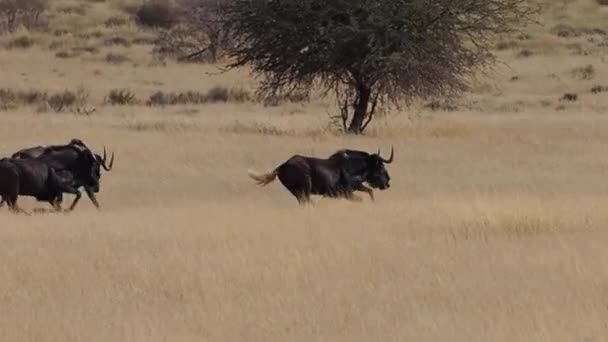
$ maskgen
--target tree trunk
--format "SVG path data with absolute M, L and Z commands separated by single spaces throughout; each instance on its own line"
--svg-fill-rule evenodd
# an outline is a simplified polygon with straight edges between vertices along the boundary
M 355 104 L 354 109 L 353 117 L 348 129 L 348 133 L 355 134 L 361 134 L 364 121 L 367 114 L 371 91 L 368 87 L 364 86 L 359 86 L 357 89 L 357 100 Z

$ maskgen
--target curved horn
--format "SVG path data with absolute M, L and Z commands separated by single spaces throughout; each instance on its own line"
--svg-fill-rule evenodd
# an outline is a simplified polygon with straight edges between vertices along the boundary
M 104 145 L 104 148 L 103 157 L 101 163 L 104 170 L 109 171 L 112 169 L 114 160 L 114 154 L 112 151 L 112 153 L 109 165 L 106 164 L 107 159 L 107 155 L 106 148 Z
M 394 156 L 394 149 L 392 144 L 391 146 L 391 151 L 390 156 L 388 160 L 381 157 L 379 152 L 378 154 L 382 160 L 383 162 L 388 164 L 392 163 Z

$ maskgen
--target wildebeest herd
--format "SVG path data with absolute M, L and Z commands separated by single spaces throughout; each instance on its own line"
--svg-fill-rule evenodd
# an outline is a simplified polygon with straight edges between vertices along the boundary
M 79 189 L 83 188 L 94 205 L 99 209 L 100 207 L 95 195 L 100 189 L 101 168 L 107 171 L 113 170 L 114 152 L 108 162 L 105 146 L 102 156 L 92 151 L 82 140 L 74 138 L 67 144 L 29 147 L 13 153 L 10 158 L 0 158 L 0 208 L 6 203 L 12 212 L 26 212 L 17 205 L 19 196 L 30 196 L 41 202 L 49 202 L 56 211 L 62 211 L 63 193 L 74 194 L 75 198 L 67 211 L 72 211 L 82 196 Z M 354 192 L 359 191 L 367 193 L 374 201 L 373 188 L 384 190 L 389 188 L 390 177 L 384 165 L 393 162 L 394 150 L 391 146 L 391 152 L 388 160 L 382 157 L 379 150 L 374 154 L 356 150 L 344 149 L 336 152 L 326 159 L 295 155 L 277 167 L 272 172 L 259 175 L 249 170 L 249 175 L 260 185 L 266 185 L 272 182 L 278 177 L 283 186 L 293 194 L 301 205 L 310 203 L 310 195 L 319 195 L 330 198 L 343 198 L 355 201 L 362 201 Z
M 9 158 L 0 158 L 0 186 L 1 206 L 6 202 L 10 210 L 14 212 L 25 212 L 17 205 L 18 196 L 30 196 L 39 201 L 49 202 L 55 210 L 60 211 L 64 193 L 77 195 L 69 209 L 73 210 L 81 197 L 79 188 L 83 187 L 94 205 L 99 208 L 95 195 L 99 191 L 101 172 L 101 166 L 107 171 L 112 170 L 114 159 L 113 153 L 108 165 L 105 147 L 103 157 L 95 153 L 79 139 L 72 139 L 68 144 L 62 145 L 38 146 L 27 148 L 16 152 Z

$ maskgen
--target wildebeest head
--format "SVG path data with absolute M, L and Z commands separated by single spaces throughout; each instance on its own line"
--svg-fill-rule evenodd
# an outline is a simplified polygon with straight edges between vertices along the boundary
M 390 187 L 390 177 L 384 165 L 392 162 L 394 157 L 394 150 L 391 146 L 391 153 L 389 159 L 384 159 L 380 154 L 380 150 L 378 153 L 372 154 L 366 152 L 351 150 L 343 150 L 339 151 L 330 157 L 330 159 L 338 160 L 340 165 L 352 176 L 359 176 L 372 187 L 384 190 Z
M 110 160 L 108 165 L 107 157 L 107 153 L 104 145 L 103 157 L 98 154 L 94 154 L 95 161 L 92 170 L 92 179 L 97 179 L 94 182 L 95 186 L 92 186 L 94 192 L 99 192 L 99 181 L 101 177 L 101 166 L 106 171 L 111 171 L 113 167 L 114 159 L 114 153 L 112 152 Z
M 388 159 L 384 159 L 380 154 L 380 150 L 375 154 L 371 154 L 368 159 L 367 169 L 368 173 L 367 180 L 366 180 L 369 185 L 380 190 L 384 190 L 390 187 L 390 177 L 386 169 L 384 163 L 388 164 L 392 163 L 394 156 L 394 150 L 392 146 L 390 155 Z

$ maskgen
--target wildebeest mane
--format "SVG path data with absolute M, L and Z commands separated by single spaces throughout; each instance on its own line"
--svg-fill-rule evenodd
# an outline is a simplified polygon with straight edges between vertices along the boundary
M 354 150 L 346 149 L 338 150 L 327 159 L 337 161 L 342 161 L 346 160 L 348 162 L 340 163 L 343 169 L 351 175 L 355 175 L 365 177 L 367 172 L 366 170 L 369 160 L 370 154 L 366 152 Z

